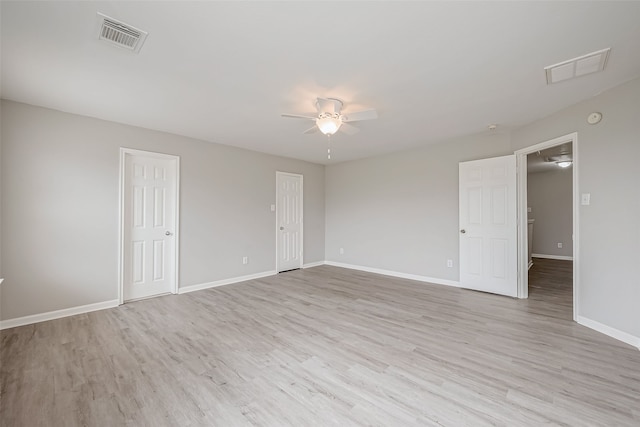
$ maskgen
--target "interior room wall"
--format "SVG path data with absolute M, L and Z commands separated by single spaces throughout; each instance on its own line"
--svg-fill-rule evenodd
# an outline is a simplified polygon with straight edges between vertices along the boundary
M 406 152 L 323 167 L 157 132 L 10 102 L 2 103 L 2 265 L 5 281 L 1 288 L 2 319 L 113 299 L 117 296 L 118 147 L 123 146 L 180 155 L 182 159 L 181 287 L 274 269 L 274 214 L 268 211 L 275 198 L 275 170 L 305 174 L 305 262 L 325 260 L 458 281 L 458 162 L 502 155 L 577 131 L 578 192 L 591 194 L 591 205 L 580 207 L 578 318 L 640 338 L 640 288 L 635 267 L 640 263 L 640 168 L 636 167 L 640 154 L 640 79 L 636 79 L 507 134 L 484 135 L 462 138 Z M 586 116 L 600 110 L 604 119 L 597 125 L 587 125 Z M 240 260 L 249 250 L 250 264 L 243 267 Z M 446 259 L 454 260 L 453 268 L 446 268 Z
M 326 257 L 327 261 L 451 281 L 459 281 L 458 263 L 459 255 L 458 235 L 458 162 L 510 154 L 509 134 L 500 133 L 488 134 L 463 138 L 414 150 L 328 166 L 326 170 Z M 453 268 L 448 268 L 446 262 L 453 259 Z
M 3 202 L 2 191 L 2 175 L 1 171 L 2 161 L 2 136 L 1 127 L 0 128 L 0 292 L 1 290 L 1 285 L 3 281 L 2 256 L 2 225 L 1 227 L 2 221 L 2 206 Z M 2 108 L 2 102 L 0 102 L 0 126 L 1 126 Z
M 591 204 L 580 209 L 578 318 L 585 324 L 636 340 L 640 337 L 640 312 L 637 308 L 640 292 L 635 266 L 640 263 L 640 169 L 637 165 L 640 153 L 637 136 L 640 132 L 640 79 L 636 79 L 507 134 L 463 138 L 416 150 L 328 166 L 326 170 L 326 261 L 455 281 L 459 279 L 458 270 L 458 162 L 506 154 L 574 132 L 578 132 L 578 192 L 591 194 Z M 592 111 L 600 111 L 605 118 L 597 125 L 588 125 L 585 118 Z M 453 268 L 446 268 L 446 259 L 454 260 Z
M 533 232 L 533 254 L 569 257 L 573 257 L 573 224 L 572 167 L 558 168 L 554 170 L 527 174 L 527 187 L 528 207 L 532 209 L 529 215 L 529 219 L 534 219 Z M 563 248 L 558 248 L 558 243 L 562 243 Z
M 640 299 L 640 284 L 637 268 L 640 263 L 640 171 L 638 164 L 640 157 L 640 101 L 640 79 L 636 79 L 512 132 L 512 149 L 517 150 L 573 132 L 578 132 L 577 156 L 578 178 L 578 192 L 591 194 L 590 205 L 581 205 L 579 211 L 579 269 L 578 316 L 635 337 L 640 341 L 640 311 L 637 306 Z M 602 121 L 595 125 L 589 125 L 586 120 L 588 114 L 595 111 L 602 112 Z
M 0 290 L 2 320 L 118 299 L 119 148 L 124 147 L 173 154 L 181 157 L 180 198 L 180 287 L 194 285 L 275 270 L 275 212 L 270 212 L 270 205 L 275 204 L 276 170 L 304 175 L 304 262 L 309 263 L 324 260 L 325 219 L 323 166 L 206 142 L 169 134 L 2 100 L 2 261 L 4 281 Z M 242 265 L 242 256 L 249 256 L 249 264 Z

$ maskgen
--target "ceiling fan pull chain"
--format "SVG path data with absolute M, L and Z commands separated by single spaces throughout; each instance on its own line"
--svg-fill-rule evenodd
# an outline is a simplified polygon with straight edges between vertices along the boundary
M 327 155 L 327 159 L 330 160 L 331 158 L 331 136 L 332 135 L 328 134 L 328 142 Z

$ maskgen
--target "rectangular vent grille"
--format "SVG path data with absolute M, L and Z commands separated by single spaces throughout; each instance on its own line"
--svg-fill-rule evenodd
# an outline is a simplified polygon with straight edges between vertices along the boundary
M 545 70 L 547 80 L 547 84 L 551 84 L 597 72 L 603 71 L 606 65 L 610 51 L 610 47 L 605 49 L 594 52 L 556 64 L 546 67 Z
M 130 29 L 110 20 L 105 20 L 102 27 L 101 38 L 105 39 L 124 46 L 131 49 L 134 49 L 140 37 L 140 33 L 132 31 Z
M 148 33 L 102 14 L 98 13 L 99 26 L 98 31 L 98 38 L 118 46 L 132 51 L 138 53 L 147 36 Z

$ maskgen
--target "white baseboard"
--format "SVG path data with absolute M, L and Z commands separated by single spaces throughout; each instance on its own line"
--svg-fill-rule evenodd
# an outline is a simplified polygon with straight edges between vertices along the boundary
M 5 320 L 0 322 L 0 330 L 42 322 L 85 313 L 111 308 L 119 306 L 119 299 L 112 300 L 96 303 L 48 312 L 21 317 Z
M 315 262 L 304 264 L 302 268 L 304 269 L 319 266 L 324 265 L 327 263 L 324 261 L 317 261 L 319 262 Z
M 460 283 L 456 281 L 425 276 L 392 271 L 364 266 L 341 263 L 330 261 L 326 261 L 325 264 L 332 266 L 345 268 L 385 275 L 395 277 L 436 284 L 458 287 L 460 287 Z
M 640 350 L 640 338 L 627 333 L 616 329 L 593 320 L 586 318 L 582 316 L 577 316 L 577 323 L 606 335 L 635 347 Z
M 179 288 L 178 294 L 182 294 L 215 287 L 222 286 L 245 281 L 271 276 L 278 273 L 275 271 L 268 271 L 259 273 L 243 276 L 220 280 L 206 283 L 187 286 Z
M 542 258 L 546 259 L 563 260 L 573 261 L 573 257 L 569 256 L 554 255 L 540 254 L 532 253 L 532 258 Z

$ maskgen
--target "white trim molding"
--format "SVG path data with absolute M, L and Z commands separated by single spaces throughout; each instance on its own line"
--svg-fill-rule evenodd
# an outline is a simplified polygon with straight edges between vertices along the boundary
M 387 270 L 364 266 L 348 264 L 330 261 L 326 261 L 325 264 L 331 266 L 344 268 L 362 271 L 395 277 L 407 279 L 434 284 L 458 287 L 460 287 L 460 282 L 446 279 L 435 278 L 426 276 L 411 274 Z
M 313 262 L 304 264 L 302 267 L 304 269 L 319 266 L 324 265 L 327 263 L 324 261 L 319 261 L 317 262 Z
M 119 306 L 119 302 L 118 298 L 113 300 L 90 304 L 63 309 L 16 318 L 0 321 L 0 330 L 42 322 L 91 312 L 115 307 Z
M 577 323 L 613 338 L 635 347 L 640 350 L 640 337 L 637 337 L 625 332 L 616 329 L 601 323 L 582 316 L 577 316 Z
M 182 294 L 202 290 L 210 288 L 222 286 L 246 281 L 272 276 L 278 273 L 275 271 L 268 271 L 264 272 L 248 275 L 225 279 L 219 280 L 217 281 L 187 286 L 179 288 L 178 293 Z
M 532 253 L 532 258 L 541 258 L 545 259 L 562 260 L 573 261 L 573 257 L 569 256 L 553 255 L 542 254 Z

